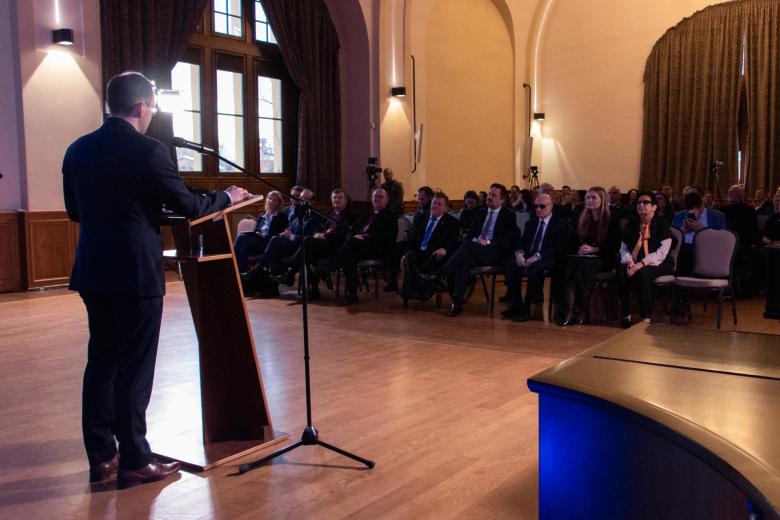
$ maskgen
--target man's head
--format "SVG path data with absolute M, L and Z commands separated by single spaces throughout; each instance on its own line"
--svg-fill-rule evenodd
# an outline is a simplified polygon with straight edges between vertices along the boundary
M 555 193 L 555 190 L 552 184 L 548 183 L 541 183 L 538 188 L 538 193 L 539 195 L 544 194 L 549 195 L 551 200 Z
M 665 196 L 666 194 L 667 199 L 671 200 L 673 199 L 674 191 L 673 187 L 668 183 L 665 183 L 661 185 L 661 190 L 660 190 Z
M 313 191 L 307 188 L 303 189 L 299 196 L 304 202 L 309 203 L 313 200 L 314 196 L 314 195 Z
M 519 186 L 515 185 L 514 185 L 510 187 L 509 192 L 509 199 L 512 204 L 513 205 L 517 204 L 518 201 L 519 203 L 520 197 L 520 190 Z
M 744 198 L 745 191 L 743 187 L 739 184 L 735 184 L 730 187 L 728 191 L 727 198 L 728 196 L 728 202 L 733 204 L 735 203 L 739 203 L 743 202 Z
M 125 72 L 113 77 L 109 82 L 106 89 L 106 99 L 111 116 L 123 119 L 130 123 L 140 133 L 145 133 L 149 126 L 152 118 L 156 112 L 156 96 L 154 86 L 150 80 L 138 72 Z
M 689 212 L 693 212 L 697 214 L 697 216 L 702 212 L 704 204 L 703 197 L 696 191 L 690 191 L 683 197 L 683 204 L 685 209 Z
M 476 191 L 470 190 L 464 193 L 464 208 L 468 209 L 472 209 L 476 208 L 479 198 Z
M 416 195 L 418 203 L 420 209 L 428 209 L 430 205 L 433 195 L 433 191 L 431 187 L 427 186 L 421 186 L 418 190 Z
M 553 201 L 551 196 L 545 193 L 537 196 L 534 203 L 536 216 L 541 220 L 547 218 L 552 213 L 553 205 Z
M 430 211 L 431 216 L 437 218 L 441 217 L 447 210 L 449 206 L 449 201 L 447 196 L 442 193 L 437 193 L 434 197 L 431 202 Z
M 385 190 L 380 187 L 373 192 L 372 197 L 372 205 L 374 210 L 379 211 L 383 210 L 386 206 L 388 201 L 388 196 Z
M 765 190 L 761 188 L 755 189 L 754 200 L 756 204 L 760 204 L 764 202 L 767 198 Z
M 336 211 L 343 211 L 346 206 L 347 200 L 346 192 L 342 189 L 338 188 L 331 191 L 331 198 L 332 208 Z
M 614 205 L 620 203 L 621 193 L 620 189 L 616 186 L 611 186 L 608 191 L 608 203 Z
M 394 176 L 394 174 L 393 170 L 389 168 L 385 168 L 383 171 L 383 174 L 386 181 L 392 181 Z
M 489 209 L 500 209 L 504 202 L 507 198 L 507 191 L 504 185 L 497 183 L 495 183 L 490 186 L 490 190 L 487 194 L 486 202 Z
M 710 191 L 706 191 L 703 195 L 703 201 L 704 207 L 710 208 L 713 207 L 714 201 L 714 197 L 712 192 Z
M 304 190 L 303 186 L 296 185 L 291 188 L 290 193 L 292 196 L 301 198 L 301 194 Z

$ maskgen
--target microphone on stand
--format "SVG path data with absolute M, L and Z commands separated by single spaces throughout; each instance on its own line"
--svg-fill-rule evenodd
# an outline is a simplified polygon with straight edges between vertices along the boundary
M 202 154 L 217 156 L 217 152 L 213 149 L 207 147 L 202 144 L 189 141 L 184 139 L 180 137 L 174 137 L 170 139 L 169 138 L 168 143 L 175 147 L 186 148 L 196 151 Z

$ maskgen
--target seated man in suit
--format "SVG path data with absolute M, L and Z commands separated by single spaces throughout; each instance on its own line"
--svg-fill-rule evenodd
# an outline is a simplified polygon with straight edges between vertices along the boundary
M 380 188 L 372 193 L 372 209 L 366 217 L 360 220 L 353 229 L 354 233 L 331 259 L 329 266 L 330 272 L 342 268 L 345 276 L 345 297 L 341 305 L 351 305 L 358 303 L 357 290 L 357 283 L 358 279 L 357 262 L 368 259 L 375 259 L 387 261 L 393 251 L 397 235 L 398 217 L 387 207 L 388 197 L 386 191 Z
M 287 229 L 276 236 L 271 238 L 266 247 L 263 257 L 262 265 L 268 269 L 271 276 L 277 276 L 287 271 L 287 267 L 282 262 L 283 258 L 288 257 L 295 253 L 299 246 L 300 220 L 295 211 L 301 204 L 295 200 L 289 207 L 289 220 Z M 314 215 L 304 220 L 305 224 L 303 230 L 304 236 L 311 236 L 319 223 L 319 219 Z M 314 197 L 313 192 L 309 189 L 303 189 L 298 197 L 306 203 L 311 203 Z
M 429 219 L 416 222 L 417 227 L 414 231 L 413 245 L 404 256 L 402 262 L 405 268 L 405 273 L 401 295 L 405 302 L 410 298 L 420 297 L 416 290 L 419 285 L 418 273 L 431 273 L 437 271 L 444 263 L 448 257 L 457 247 L 460 238 L 459 223 L 457 219 L 447 213 L 449 202 L 446 194 L 440 193 L 435 195 L 431 203 Z
M 527 222 L 518 248 L 514 254 L 514 259 L 508 261 L 506 268 L 507 285 L 511 303 L 509 308 L 501 313 L 504 318 L 522 322 L 531 319 L 530 304 L 540 304 L 543 300 L 544 273 L 551 273 L 568 250 L 570 244 L 569 227 L 564 220 L 553 214 L 553 200 L 548 194 L 537 195 L 535 202 L 536 219 Z M 523 275 L 527 278 L 527 286 L 524 300 L 521 293 Z
M 487 194 L 486 204 L 477 210 L 464 243 L 452 256 L 441 270 L 449 279 L 448 283 L 453 303 L 447 314 L 450 318 L 461 314 L 466 290 L 471 280 L 471 269 L 477 266 L 496 266 L 503 265 L 505 259 L 510 255 L 517 236 L 516 213 L 504 206 L 508 196 L 506 188 L 502 184 L 494 183 Z
M 721 229 L 726 228 L 726 219 L 723 213 L 715 209 L 705 208 L 703 198 L 698 191 L 691 190 L 684 196 L 683 203 L 685 209 L 676 213 L 672 222 L 672 226 L 683 231 L 684 239 L 678 255 L 676 273 L 681 276 L 691 276 L 694 267 L 693 246 L 693 240 L 696 232 L 706 228 Z
M 418 208 L 413 216 L 413 221 L 410 234 L 403 240 L 396 243 L 392 256 L 389 260 L 388 271 L 389 281 L 383 290 L 386 292 L 398 292 L 397 280 L 402 256 L 413 246 L 415 238 L 414 233 L 420 221 L 427 222 L 434 191 L 428 186 L 421 186 L 416 193 L 416 198 L 418 202 Z
M 628 208 L 621 203 L 621 190 L 616 186 L 611 186 L 608 191 L 608 205 L 611 218 L 619 220 L 627 216 L 628 212 Z
M 238 234 L 234 244 L 234 250 L 238 269 L 240 273 L 247 272 L 249 265 L 249 257 L 263 253 L 270 239 L 287 229 L 288 219 L 287 213 L 283 209 L 283 201 L 281 192 L 273 190 L 267 194 L 265 202 L 265 212 L 257 218 L 255 231 Z

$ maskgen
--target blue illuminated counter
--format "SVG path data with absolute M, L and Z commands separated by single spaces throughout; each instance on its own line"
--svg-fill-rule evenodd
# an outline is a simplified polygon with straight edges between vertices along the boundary
M 780 336 L 640 324 L 527 380 L 530 389 L 539 394 L 539 504 L 541 519 L 747 519 L 751 517 L 780 520 Z

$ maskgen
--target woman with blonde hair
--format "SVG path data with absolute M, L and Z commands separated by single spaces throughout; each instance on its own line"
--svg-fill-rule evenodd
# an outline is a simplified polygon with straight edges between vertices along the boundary
M 578 245 L 576 253 L 570 257 L 566 272 L 567 288 L 567 304 L 566 315 L 561 325 L 581 324 L 587 322 L 590 293 L 595 281 L 596 273 L 610 271 L 614 265 L 619 245 L 620 237 L 618 219 L 611 217 L 606 192 L 603 187 L 596 186 L 589 189 L 585 196 L 585 206 L 577 222 L 576 235 Z M 575 306 L 578 302 L 579 316 L 575 319 Z
M 234 248 L 237 265 L 240 273 L 247 272 L 249 265 L 249 257 L 263 253 L 268 242 L 273 237 L 284 231 L 288 225 L 288 216 L 283 210 L 284 205 L 282 194 L 275 190 L 268 193 L 265 200 L 265 212 L 258 217 L 254 231 L 239 234 L 234 243 Z

